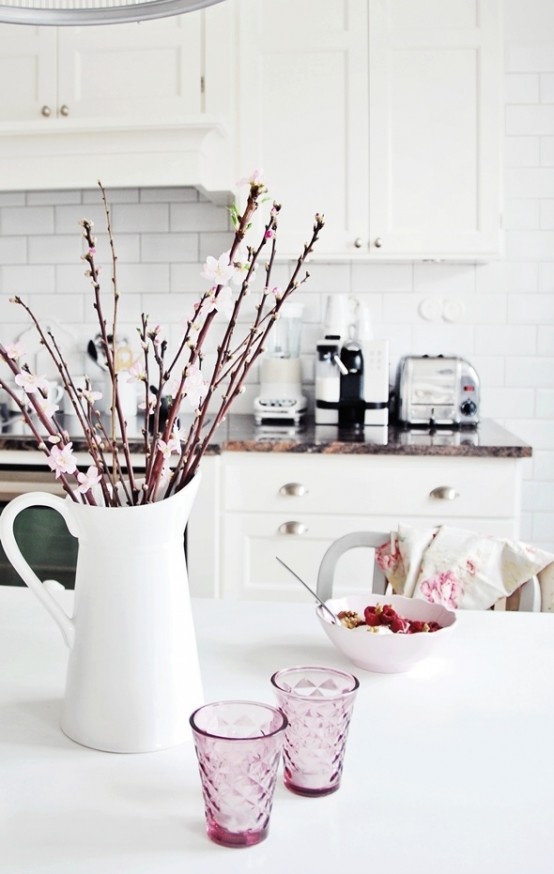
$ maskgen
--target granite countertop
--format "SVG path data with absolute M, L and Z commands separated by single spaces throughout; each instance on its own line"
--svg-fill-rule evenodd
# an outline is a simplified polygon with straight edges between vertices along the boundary
M 475 429 L 448 430 L 408 429 L 393 425 L 386 427 L 373 426 L 359 433 L 342 433 L 334 426 L 319 426 L 309 419 L 301 430 L 290 428 L 274 429 L 254 426 L 253 417 L 245 416 L 230 416 L 227 425 L 227 434 L 221 440 L 221 451 L 268 452 L 286 452 L 320 454 L 359 454 L 448 456 L 531 457 L 532 451 L 531 446 L 491 420 L 485 420 Z
M 310 418 L 298 429 L 286 426 L 270 427 L 255 425 L 253 415 L 232 414 L 220 426 L 209 449 L 210 455 L 225 452 L 278 452 L 334 455 L 347 454 L 497 457 L 529 457 L 533 454 L 531 446 L 491 420 L 485 420 L 475 429 L 448 430 L 406 429 L 393 425 L 383 428 L 374 426 L 359 433 L 343 433 L 333 426 L 317 426 Z M 34 450 L 38 456 L 43 457 L 22 421 L 12 420 L 0 427 L 0 463 L 10 457 L 6 453 L 11 450 Z M 134 436 L 131 443 L 132 451 L 140 452 L 142 447 L 140 436 L 142 422 L 138 416 L 130 426 L 130 433 Z M 73 417 L 66 417 L 64 424 L 72 437 L 74 449 L 78 451 L 85 448 L 83 439 L 72 434 Z M 182 422 L 186 431 L 188 422 Z

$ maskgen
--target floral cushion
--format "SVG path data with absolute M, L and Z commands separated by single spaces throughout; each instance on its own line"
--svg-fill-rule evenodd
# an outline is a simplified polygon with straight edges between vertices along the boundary
M 394 592 L 411 597 L 416 597 L 454 609 L 487 609 L 499 600 L 511 594 L 529 578 L 536 575 L 554 561 L 554 555 L 521 542 L 484 535 L 460 528 L 443 526 L 421 529 L 399 524 L 398 532 L 391 535 L 391 540 L 376 550 L 376 558 Z

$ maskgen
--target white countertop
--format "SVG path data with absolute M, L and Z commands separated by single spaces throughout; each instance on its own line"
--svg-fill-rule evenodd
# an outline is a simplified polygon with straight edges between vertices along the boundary
M 67 655 L 59 631 L 29 590 L 0 586 L 0 873 L 5 874 L 264 874 L 334 874 L 347 868 L 381 874 L 551 874 L 554 856 L 554 616 L 547 614 L 461 613 L 457 629 L 440 656 L 401 675 L 378 675 L 351 668 L 361 682 L 350 731 L 342 786 L 336 794 L 316 800 L 294 796 L 278 783 L 268 840 L 256 847 L 238 850 L 218 847 L 205 838 L 201 793 L 192 743 L 153 754 L 117 755 L 84 749 L 66 738 L 58 726 Z M 274 702 L 268 678 L 276 668 L 298 664 L 348 665 L 329 644 L 315 618 L 313 606 L 198 600 L 194 605 L 206 700 L 239 697 Z M 61 595 L 70 605 L 72 593 Z

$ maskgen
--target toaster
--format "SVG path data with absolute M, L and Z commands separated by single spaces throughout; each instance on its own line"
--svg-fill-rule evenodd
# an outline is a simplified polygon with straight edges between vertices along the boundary
M 469 427 L 478 425 L 480 397 L 479 379 L 475 370 L 465 359 L 455 356 L 405 356 L 399 363 L 396 391 L 397 403 L 397 417 L 400 423 L 412 426 L 440 427 L 444 426 Z

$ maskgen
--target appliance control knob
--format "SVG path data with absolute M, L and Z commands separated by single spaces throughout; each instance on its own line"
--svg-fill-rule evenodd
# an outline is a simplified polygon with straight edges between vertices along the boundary
M 475 414 L 477 410 L 477 406 L 475 402 L 470 399 L 466 399 L 461 403 L 460 408 L 461 413 L 465 416 L 471 416 Z
M 41 114 L 45 117 L 50 117 L 52 112 L 50 107 L 47 105 L 43 105 L 41 108 Z
M 381 238 L 379 237 L 377 237 L 374 242 L 375 247 L 379 248 L 382 247 L 383 243 Z
M 362 238 L 358 237 L 357 237 L 354 242 L 354 247 L 358 249 L 362 248 L 363 244 L 363 242 Z

